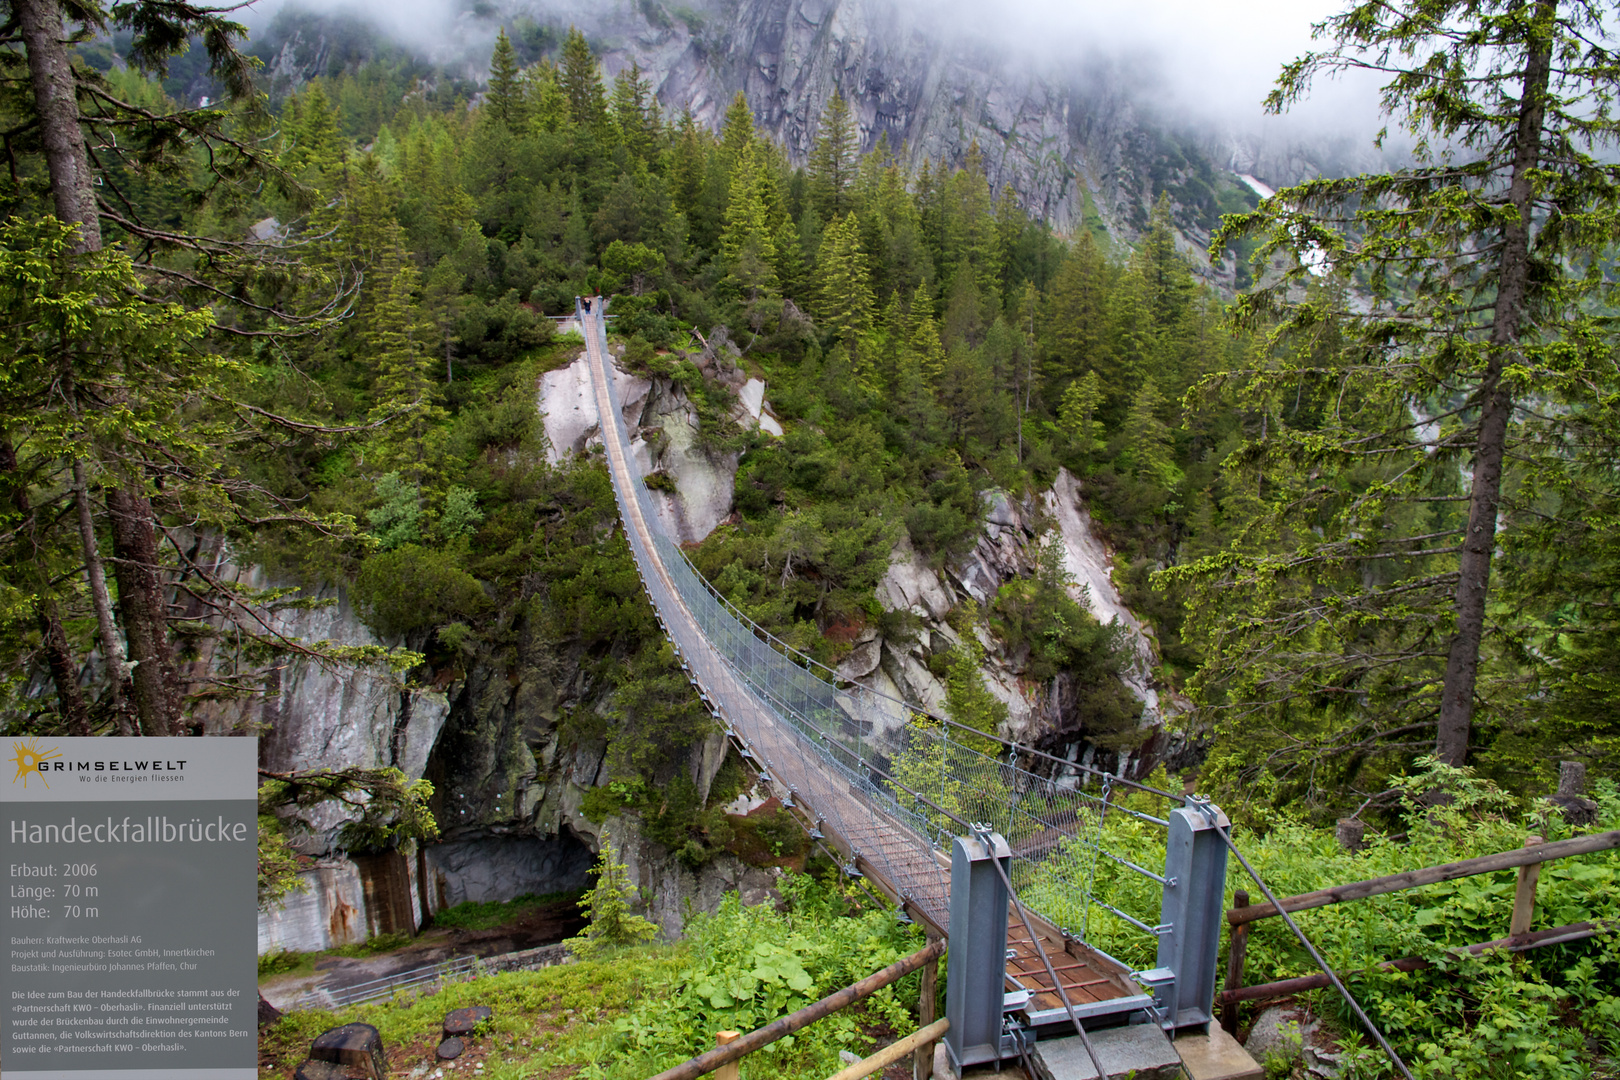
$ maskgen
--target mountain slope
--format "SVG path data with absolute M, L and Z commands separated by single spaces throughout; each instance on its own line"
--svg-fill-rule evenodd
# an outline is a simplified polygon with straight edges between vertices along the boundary
M 848 100 L 866 152 L 884 138 L 911 165 L 959 166 L 974 143 L 980 147 L 993 192 L 1010 189 L 1019 207 L 1066 235 L 1084 228 L 1129 245 L 1146 226 L 1148 211 L 1162 193 L 1170 197 L 1183 251 L 1200 260 L 1221 214 L 1241 209 L 1255 198 L 1236 174 L 1247 173 L 1276 188 L 1313 175 L 1360 170 L 1376 162 L 1374 151 L 1342 136 L 1301 142 L 1274 131 L 1265 135 L 1176 118 L 1167 112 L 1144 72 L 1092 52 L 1063 64 L 1033 61 L 1015 47 L 953 33 L 892 0 L 697 0 L 691 7 L 646 0 L 607 7 L 564 2 L 485 5 L 450 22 L 422 51 L 444 76 L 479 81 L 486 70 L 489 44 L 497 26 L 508 26 L 524 60 L 552 55 L 569 25 L 579 26 L 597 50 L 610 79 L 636 63 L 668 113 L 690 110 L 697 121 L 716 130 L 736 92 L 745 93 L 758 123 L 802 165 L 816 141 L 818 117 L 836 92 Z M 256 41 L 279 93 L 311 76 L 360 63 L 368 51 L 357 47 L 353 20 L 288 9 Z M 1206 275 L 1230 286 L 1232 264 Z M 392 50 L 378 42 L 370 55 Z

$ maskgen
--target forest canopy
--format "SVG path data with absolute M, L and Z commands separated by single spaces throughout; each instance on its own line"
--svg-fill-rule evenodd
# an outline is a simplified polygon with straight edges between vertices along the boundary
M 1502 288 L 1448 255 L 1498 227 L 1453 222 L 1432 174 L 1311 185 L 1260 207 L 1231 189 L 1225 255 L 1264 244 L 1236 308 L 1181 238 L 1172 190 L 1160 184 L 1138 232 L 1060 237 L 991 183 L 979 147 L 912 169 L 885 136 L 871 142 L 835 94 L 802 165 L 762 134 L 740 94 L 715 132 L 659 102 L 634 64 L 610 81 L 579 31 L 518 47 L 502 32 L 481 90 L 394 57 L 313 80 L 273 104 L 251 95 L 230 26 L 208 24 L 130 41 L 137 67 L 110 66 L 93 33 L 70 48 L 81 152 L 105 183 L 77 191 L 49 139 L 18 141 L 6 184 L 7 367 L 0 384 L 7 726 L 14 731 L 203 731 L 223 700 L 266 693 L 287 656 L 394 665 L 419 686 L 490 664 L 537 672 L 571 649 L 615 692 L 616 717 L 571 716 L 573 738 L 612 735 L 614 767 L 653 781 L 670 755 L 710 730 L 641 597 L 599 463 L 548 463 L 534 403 L 538 375 L 574 358 L 553 324 L 579 294 L 609 293 L 624 365 L 680 387 L 699 416 L 702 445 L 738 457 L 733 515 L 691 554 L 716 587 L 772 632 L 826 662 L 845 654 L 851 625 L 915 632 L 874 593 L 898 542 L 936 569 L 959 561 L 979 539 L 991 490 L 1022 498 L 1070 472 L 1113 551 L 1124 598 L 1156 631 L 1155 685 L 1184 744 L 1213 754 L 1208 777 L 1230 802 L 1324 813 L 1387 794 L 1415 759 L 1437 748 L 1526 792 L 1547 785 L 1559 757 L 1613 763 L 1613 370 L 1596 219 L 1608 172 L 1583 158 L 1556 213 L 1569 247 L 1536 223 L 1526 330 L 1510 360 L 1467 315 Z M 1122 686 L 1119 639 L 1073 600 L 1061 573 L 1036 571 L 955 620 L 1026 659 L 1032 685 L 1067 671 L 1085 688 L 1052 740 L 1131 741 L 1141 708 Z M 1488 597 L 1472 623 L 1477 669 L 1466 728 L 1444 727 L 1439 699 L 1456 641 L 1465 529 L 1485 402 L 1511 377 Z M 342 585 L 375 631 L 400 648 L 356 651 L 279 635 L 268 615 L 305 604 L 327 585 Z M 743 369 L 767 381 L 781 439 L 736 424 L 732 391 L 696 363 L 715 327 L 724 327 Z M 233 99 L 199 110 L 170 99 L 155 77 L 194 33 Z M 11 65 L 7 124 L 54 131 L 25 68 Z M 1436 199 L 1431 232 L 1389 238 L 1391 205 Z M 1513 203 L 1513 173 L 1465 181 L 1539 223 L 1553 202 Z M 1336 275 L 1317 279 L 1299 254 L 1303 240 L 1331 253 Z M 1547 139 L 1600 141 L 1607 133 L 1548 118 Z M 223 568 L 260 567 L 287 588 L 251 589 Z M 1544 37 L 1503 24 L 1503 42 L 1535 57 Z M 964 658 L 947 649 L 928 660 L 942 678 Z M 1421 340 L 1402 330 L 1422 310 L 1436 331 Z M 1469 133 L 1488 156 L 1496 129 Z M 84 140 L 115 128 L 142 138 Z M 9 27 L 14 61 L 27 27 Z

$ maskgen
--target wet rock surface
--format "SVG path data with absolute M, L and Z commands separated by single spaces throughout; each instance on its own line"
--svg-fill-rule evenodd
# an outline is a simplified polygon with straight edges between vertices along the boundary
M 442 1029 L 446 1036 L 464 1036 L 472 1034 L 480 1024 L 484 1023 L 493 1017 L 493 1010 L 487 1006 L 470 1006 L 451 1011 L 444 1018 Z

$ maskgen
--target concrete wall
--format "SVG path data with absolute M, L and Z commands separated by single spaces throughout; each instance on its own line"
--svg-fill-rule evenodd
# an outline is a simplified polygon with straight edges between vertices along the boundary
M 258 926 L 258 950 L 261 955 L 274 951 L 316 951 L 342 944 L 364 941 L 369 935 L 365 913 L 364 888 L 359 870 L 352 861 L 341 859 L 327 862 L 300 875 L 308 888 L 289 894 L 279 906 L 260 912 Z

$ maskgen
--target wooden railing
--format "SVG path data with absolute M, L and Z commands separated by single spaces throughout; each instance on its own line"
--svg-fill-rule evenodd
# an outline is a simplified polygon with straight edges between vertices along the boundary
M 1508 937 L 1463 947 L 1453 951 L 1477 955 L 1492 949 L 1519 951 L 1589 938 L 1609 927 L 1620 927 L 1620 921 L 1586 922 L 1531 932 L 1540 866 L 1547 861 L 1620 848 L 1620 829 L 1551 843 L 1533 834 L 1521 849 L 1336 886 L 1282 899 L 1276 904 L 1250 905 L 1248 892 L 1238 889 L 1226 918 L 1232 929 L 1226 982 L 1218 1001 L 1222 1008 L 1222 1026 L 1230 1032 L 1237 1028 L 1237 1003 L 1279 997 L 1329 985 L 1329 976 L 1322 974 L 1245 987 L 1242 979 L 1250 924 L 1286 911 L 1291 913 L 1477 875 L 1515 868 L 1519 871 Z M 1376 964 L 1377 969 L 1409 971 L 1430 967 L 1432 962 L 1415 956 Z
M 655 1075 L 649 1080 L 691 1080 L 714 1072 L 724 1080 L 734 1080 L 736 1072 L 735 1062 L 781 1038 L 852 1005 L 880 989 L 920 969 L 925 969 L 924 984 L 931 991 L 934 982 L 929 976 L 930 970 L 937 971 L 937 961 L 946 949 L 944 939 L 936 939 L 923 949 L 806 1007 L 746 1034 L 731 1032 L 717 1033 L 717 1048 Z M 915 1050 L 920 1055 L 922 1046 L 943 1034 L 942 1022 L 926 1026 L 912 1038 L 919 1040 L 894 1058 L 883 1061 L 884 1065 Z M 931 1019 L 933 994 L 923 995 L 924 1023 Z M 846 1068 L 839 1077 L 863 1076 L 869 1073 L 852 1073 Z

